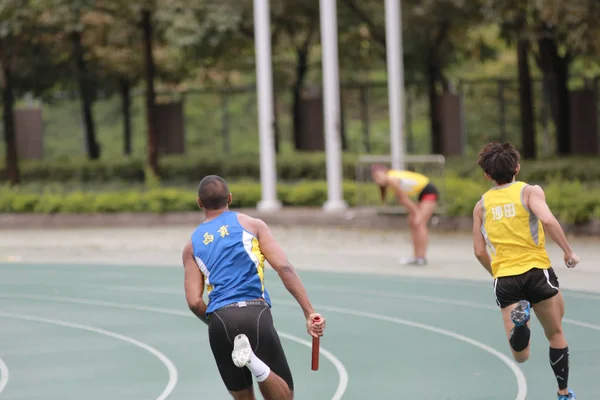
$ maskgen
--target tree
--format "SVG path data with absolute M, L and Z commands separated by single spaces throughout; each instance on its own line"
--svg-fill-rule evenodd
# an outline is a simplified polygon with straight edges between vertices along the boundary
M 18 163 L 18 154 L 14 118 L 14 112 L 15 102 L 12 71 L 15 55 L 15 46 L 20 39 L 18 31 L 19 28 L 15 26 L 6 26 L 4 23 L 6 17 L 2 15 L 2 38 L 0 41 L 0 58 L 2 65 L 2 73 L 3 93 L 2 97 L 3 105 L 4 119 L 3 117 L 6 148 L 6 169 L 9 181 L 12 186 L 20 183 L 20 175 Z M 5 6 L 0 14 L 16 14 L 13 10 L 8 10 Z
M 319 27 L 319 2 L 293 2 L 287 1 L 275 3 L 272 11 L 274 29 L 277 39 L 274 48 L 274 53 L 286 58 L 288 54 L 295 59 L 289 63 L 294 66 L 292 92 L 292 131 L 295 148 L 299 150 L 302 121 L 301 109 L 302 95 L 310 65 L 311 50 L 317 36 Z
M 88 51 L 97 68 L 97 76 L 105 81 L 104 89 L 111 93 L 116 92 L 121 98 L 121 104 L 123 119 L 123 151 L 124 155 L 130 155 L 132 150 L 131 103 L 131 89 L 143 78 L 143 64 L 141 40 L 138 29 L 128 21 L 116 17 L 110 14 L 99 11 L 94 19 L 95 23 L 87 28 L 87 36 L 93 45 Z
M 165 15 L 180 13 L 192 4 L 191 0 L 166 0 L 159 2 L 152 0 L 139 0 L 135 1 L 117 0 L 105 0 L 99 9 L 104 13 L 114 18 L 122 30 L 127 26 L 137 27 L 137 34 L 142 44 L 142 53 L 144 76 L 146 91 L 146 121 L 147 143 L 147 167 L 152 179 L 159 176 L 158 134 L 155 123 L 156 91 L 155 87 L 158 69 L 156 63 L 156 43 L 163 43 L 165 28 L 160 26 L 161 18 L 165 20 Z M 128 74 L 121 70 L 121 89 L 123 101 L 123 112 L 127 115 L 129 104 L 129 94 L 130 82 L 127 78 Z M 125 36 L 131 42 L 131 32 L 126 32 Z M 129 129 L 126 124 L 125 131 Z M 156 29 L 158 19 L 159 25 Z
M 155 104 L 156 98 L 154 86 L 155 74 L 155 68 L 152 47 L 153 40 L 152 17 L 152 11 L 148 8 L 141 9 L 141 23 L 143 35 L 144 49 L 146 89 L 146 107 L 147 129 L 148 141 L 147 139 L 148 162 L 148 166 L 151 172 L 155 177 L 159 175 L 158 166 L 158 136 L 155 124 Z
M 39 7 L 44 10 L 41 20 L 42 26 L 46 29 L 51 30 L 55 33 L 59 47 L 58 51 L 71 52 L 72 69 L 75 74 L 81 105 L 82 116 L 85 129 L 85 139 L 88 157 L 92 159 L 99 159 L 101 152 L 97 139 L 96 125 L 93 114 L 93 104 L 96 98 L 96 78 L 93 67 L 89 62 L 89 46 L 86 42 L 86 32 L 89 25 L 94 22 L 96 7 L 96 2 L 92 0 L 37 0 Z M 66 50 L 68 45 L 71 50 Z
M 501 38 L 509 45 L 516 44 L 518 71 L 521 130 L 521 140 L 522 154 L 525 159 L 536 159 L 536 138 L 533 99 L 532 79 L 529 62 L 532 42 L 530 32 L 532 10 L 531 1 L 508 0 L 503 2 L 498 2 L 491 0 L 486 0 L 486 21 L 499 25 L 501 29 Z
M 442 152 L 441 122 L 439 118 L 437 97 L 441 91 L 448 91 L 448 81 L 445 75 L 445 69 L 473 51 L 472 45 L 484 45 L 484 43 L 474 43 L 465 39 L 469 30 L 482 23 L 482 13 L 481 2 L 477 0 L 403 0 L 403 27 L 405 75 L 407 80 L 422 80 L 426 82 L 429 104 L 431 135 L 431 152 L 436 153 Z M 383 60 L 386 54 L 385 13 L 383 2 L 348 0 L 343 0 L 343 4 L 357 16 L 368 28 L 372 38 L 378 43 Z M 490 52 L 479 52 L 484 55 Z
M 526 34 L 527 30 L 527 12 L 525 8 L 518 9 L 518 13 L 515 19 L 515 28 L 518 36 L 517 43 L 518 76 L 519 84 L 519 91 L 522 140 L 522 154 L 525 159 L 536 159 L 536 140 L 535 119 L 534 115 L 532 81 L 529 63 L 529 57 L 531 44 Z
M 600 17 L 600 6 L 596 1 L 580 0 L 574 0 L 567 2 L 560 2 L 548 0 L 538 0 L 534 13 L 535 22 L 532 26 L 532 32 L 538 42 L 535 55 L 538 66 L 543 71 L 544 85 L 548 91 L 552 114 L 557 131 L 557 151 L 559 155 L 567 155 L 571 153 L 571 128 L 570 100 L 568 84 L 571 64 L 576 58 L 597 47 L 599 30 L 597 22 Z
M 193 61 L 185 58 L 179 50 L 177 40 L 185 40 L 185 29 L 189 29 L 188 15 L 195 10 L 183 7 L 192 3 L 188 1 L 169 1 L 158 4 L 152 1 L 144 1 L 106 0 L 97 6 L 97 13 L 103 16 L 95 19 L 97 23 L 88 29 L 88 36 L 93 44 L 90 48 L 90 53 L 98 66 L 98 75 L 110 82 L 107 89 L 120 93 L 122 106 L 124 139 L 124 154 L 131 154 L 131 120 L 130 116 L 131 98 L 130 93 L 132 88 L 144 79 L 146 86 L 146 121 L 148 161 L 149 169 L 154 175 L 158 175 L 158 134 L 155 129 L 154 113 L 156 98 L 156 85 L 161 83 L 179 83 L 190 74 Z M 169 42 L 168 35 L 175 41 Z
M 40 11 L 31 1 L 7 0 L 0 3 L 0 55 L 3 110 L 3 122 L 5 143 L 7 176 L 11 185 L 16 185 L 20 183 L 20 177 L 17 142 L 14 117 L 15 99 L 20 95 L 27 92 L 40 95 L 56 81 L 58 72 L 61 66 L 54 53 L 46 31 L 41 28 L 39 24 Z

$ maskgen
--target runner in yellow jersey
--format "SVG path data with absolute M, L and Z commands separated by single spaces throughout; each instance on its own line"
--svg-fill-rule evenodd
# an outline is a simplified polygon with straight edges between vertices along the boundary
M 558 384 L 558 400 L 575 400 L 575 394 L 568 388 L 569 366 L 569 348 L 562 329 L 562 319 L 564 312 L 564 301 L 559 289 L 559 283 L 545 248 L 545 232 L 564 252 L 564 261 L 568 267 L 575 267 L 580 260 L 573 251 L 561 227 L 546 203 L 544 191 L 538 186 L 529 185 L 515 179 L 520 169 L 518 151 L 509 143 L 491 142 L 481 150 L 478 162 L 488 180 L 494 182 L 495 186 L 485 193 L 474 209 L 473 243 L 476 257 L 494 278 L 494 291 L 497 303 L 501 310 L 507 336 L 515 360 L 522 363 L 529 359 L 530 328 L 530 308 L 534 310 L 544 330 L 550 346 L 550 362 Z
M 436 187 L 427 176 L 414 172 L 402 170 L 393 170 L 381 165 L 373 165 L 371 169 L 371 174 L 373 179 L 379 187 L 381 191 L 381 200 L 385 200 L 386 191 L 388 187 L 394 192 L 399 203 L 405 207 L 409 213 L 409 220 L 413 244 L 413 249 L 414 253 L 413 257 L 400 259 L 403 264 L 422 265 L 426 264 L 426 253 L 428 242 L 428 231 L 427 224 L 433 213 L 437 205 L 439 193 Z M 415 197 L 417 202 L 410 199 Z

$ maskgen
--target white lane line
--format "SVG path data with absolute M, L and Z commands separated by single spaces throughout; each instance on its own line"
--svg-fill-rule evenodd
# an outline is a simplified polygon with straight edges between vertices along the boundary
M 325 291 L 353 295 L 360 295 L 371 296 L 379 298 L 390 298 L 416 300 L 447 305 L 454 305 L 464 307 L 494 311 L 499 311 L 499 307 L 489 305 L 481 304 L 465 301 L 439 297 L 416 295 L 379 291 L 373 291 L 355 290 L 336 287 L 320 286 L 316 285 L 309 288 L 312 290 Z M 597 325 L 577 320 L 567 318 L 563 318 L 563 323 L 574 325 L 593 330 L 600 331 L 600 325 Z
M 337 389 L 333 396 L 330 400 L 340 400 L 344 394 L 347 388 L 349 381 L 348 374 L 345 367 L 343 363 L 338 359 L 330 352 L 320 347 L 320 353 L 332 362 L 338 373 L 339 380 Z M 307 347 L 312 348 L 312 342 L 311 342 L 283 332 L 280 332 L 279 335 L 287 339 L 303 345 Z
M 4 312 L 0 312 L 0 317 L 18 319 L 28 321 L 50 324 L 87 331 L 114 338 L 131 344 L 149 352 L 160 360 L 164 364 L 168 371 L 169 377 L 166 387 L 155 400 L 165 400 L 169 396 L 176 386 L 178 379 L 178 372 L 173 362 L 162 353 L 156 349 L 144 343 L 130 337 L 110 331 L 94 327 L 65 321 L 18 314 L 13 314 Z
M 475 340 L 452 331 L 412 321 L 374 313 L 370 313 L 343 308 L 319 305 L 316 309 L 355 316 L 359 317 L 380 320 L 424 330 L 453 338 L 479 348 L 498 358 L 508 366 L 516 377 L 518 389 L 516 397 L 516 400 L 526 400 L 527 386 L 526 379 L 523 373 L 516 363 L 508 357 L 493 348 Z M 296 306 L 296 303 L 284 301 L 278 301 L 278 305 Z
M 189 312 L 164 308 L 142 306 L 138 305 L 117 303 L 76 298 L 48 296 L 30 295 L 18 295 L 0 294 L 1 298 L 9 298 L 33 300 L 52 301 L 77 304 L 86 305 L 90 305 L 142 311 L 188 317 L 195 317 Z M 320 353 L 330 361 L 336 369 L 338 374 L 338 386 L 331 400 L 340 400 L 347 389 L 349 381 L 347 370 L 342 362 L 334 355 L 320 346 Z M 280 336 L 312 349 L 312 343 L 293 335 L 279 331 Z
M 58 287 L 66 287 L 71 288 L 75 286 L 82 288 L 100 288 L 104 291 L 108 290 L 115 291 L 130 291 L 163 294 L 180 294 L 180 291 L 162 287 L 121 285 L 112 285 L 108 287 L 104 284 L 85 283 L 77 282 L 39 282 L 12 280 L 2 280 L 0 285 L 17 286 L 25 285 L 26 286 L 41 286 L 57 288 Z M 411 277 L 402 277 L 404 283 L 413 283 L 431 285 L 449 285 L 459 287 L 475 287 L 485 289 L 487 282 L 471 281 L 463 281 L 455 279 L 450 279 L 443 281 L 436 281 L 440 278 L 425 278 L 419 279 Z M 575 292 L 571 289 L 566 289 L 561 291 L 566 298 L 576 298 L 596 301 L 600 301 L 600 291 L 596 292 L 588 290 Z M 324 290 L 330 290 L 329 286 L 311 285 L 309 289 Z M 362 293 L 369 294 L 377 294 L 378 292 L 361 291 Z M 277 289 L 283 289 L 277 286 L 271 286 L 270 290 Z M 343 288 L 334 288 L 343 292 Z M 382 292 L 386 294 L 392 292 Z
M 9 371 L 7 366 L 5 362 L 0 358 L 0 394 L 5 389 L 8 383 L 9 377 Z

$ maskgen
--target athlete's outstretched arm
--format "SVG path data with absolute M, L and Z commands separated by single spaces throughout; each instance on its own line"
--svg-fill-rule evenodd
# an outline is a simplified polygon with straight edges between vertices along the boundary
M 193 249 L 191 242 L 188 242 L 184 248 L 182 254 L 182 260 L 184 268 L 184 284 L 187 303 L 190 309 L 200 320 L 206 324 L 208 324 L 205 313 L 206 313 L 207 306 L 203 299 L 204 287 L 204 278 L 194 258 Z
M 546 202 L 545 194 L 542 188 L 536 185 L 526 187 L 529 208 L 534 215 L 542 222 L 545 230 L 552 239 L 564 252 L 565 262 L 572 261 L 576 264 L 579 262 L 579 259 L 574 253 L 570 245 L 560 224 L 551 211 Z
M 491 261 L 488 252 L 487 252 L 485 239 L 481 231 L 482 219 L 482 210 L 481 201 L 479 201 L 474 208 L 473 215 L 473 242 L 474 252 L 476 257 L 482 266 L 492 275 Z
M 255 223 L 257 227 L 259 241 L 261 250 L 267 260 L 274 270 L 277 272 L 285 286 L 298 302 L 307 318 L 314 311 L 313 307 L 309 300 L 304 286 L 283 250 L 270 231 L 270 229 L 264 221 L 256 219 Z
M 307 328 L 310 334 L 315 337 L 322 335 L 325 327 L 325 319 L 316 313 L 309 299 L 304 286 L 294 268 L 289 261 L 285 253 L 276 240 L 265 222 L 258 219 L 254 219 L 254 223 L 257 230 L 257 235 L 262 253 L 272 267 L 278 274 L 284 285 L 300 305 L 307 320 Z M 320 316 L 322 322 L 313 324 L 311 316 Z

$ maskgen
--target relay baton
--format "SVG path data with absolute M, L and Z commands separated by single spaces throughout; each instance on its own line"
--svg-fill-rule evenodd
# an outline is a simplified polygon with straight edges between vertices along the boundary
M 311 368 L 313 371 L 317 371 L 319 367 L 319 363 L 320 343 L 320 338 L 318 337 L 313 337 L 312 346 L 312 363 Z M 318 322 L 320 321 L 320 317 L 315 317 L 312 322 Z
M 567 267 L 569 268 L 573 268 L 575 266 L 575 262 L 572 260 L 568 260 L 566 263 Z

